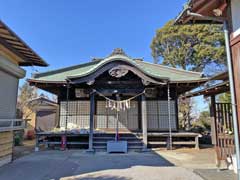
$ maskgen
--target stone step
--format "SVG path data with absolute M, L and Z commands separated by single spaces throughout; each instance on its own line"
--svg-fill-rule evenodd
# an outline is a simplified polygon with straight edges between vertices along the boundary
M 112 134 L 105 133 L 107 134 L 94 134 L 93 139 L 93 148 L 97 151 L 106 151 L 107 149 L 107 141 L 111 141 L 115 140 L 115 133 L 110 133 Z M 143 144 L 142 139 L 140 136 L 136 136 L 135 134 L 129 134 L 125 133 L 127 134 L 119 134 L 120 138 L 119 140 L 127 141 L 128 145 L 128 150 L 137 151 L 141 151 L 142 149 Z
M 93 141 L 108 141 L 115 140 L 115 138 L 103 137 L 95 137 L 94 136 Z M 121 138 L 118 140 L 122 141 L 120 140 L 125 141 L 142 141 L 142 139 L 134 138 Z
M 95 146 L 94 144 L 93 149 L 99 149 L 106 150 L 107 149 L 107 145 L 103 145 Z M 139 146 L 134 145 L 136 146 L 128 146 L 128 149 L 142 149 L 142 145 L 137 145 Z
M 115 133 L 113 134 L 109 134 L 105 133 L 107 134 L 95 134 L 92 136 L 97 137 L 115 137 Z M 136 138 L 140 137 L 140 136 L 132 134 L 119 134 L 120 137 L 136 137 Z
M 107 147 L 106 145 L 101 145 L 97 146 L 95 145 L 94 144 L 93 149 L 105 149 L 106 151 Z
M 144 144 L 140 141 L 128 141 L 128 145 L 137 144 L 142 144 L 140 145 Z M 107 141 L 93 141 L 93 144 L 107 144 Z

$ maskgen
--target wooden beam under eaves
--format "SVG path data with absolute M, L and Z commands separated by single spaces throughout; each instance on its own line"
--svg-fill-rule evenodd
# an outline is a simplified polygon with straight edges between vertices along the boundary
M 0 33 L 0 37 L 4 38 L 3 39 L 16 40 L 17 40 L 17 38 L 9 35 L 3 34 Z
M 8 43 L 20 46 L 24 47 L 23 46 L 23 44 L 21 42 L 17 41 L 10 40 L 6 40 L 7 43 L 8 41 Z
M 21 46 L 13 45 L 13 47 L 17 49 L 27 50 L 29 49 L 23 46 Z

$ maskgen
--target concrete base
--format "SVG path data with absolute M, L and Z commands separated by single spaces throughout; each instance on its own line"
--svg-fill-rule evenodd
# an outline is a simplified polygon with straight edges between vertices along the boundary
M 37 152 L 39 151 L 39 147 L 35 147 L 34 151 L 35 149 L 35 152 Z
M 128 148 L 127 145 L 127 141 L 108 141 L 107 144 L 107 152 L 110 153 L 118 152 L 127 153 Z

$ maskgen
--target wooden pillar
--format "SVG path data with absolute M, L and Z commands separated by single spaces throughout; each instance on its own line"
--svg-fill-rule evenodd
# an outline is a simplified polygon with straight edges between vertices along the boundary
M 212 95 L 211 98 L 210 114 L 211 118 L 211 130 L 212 138 L 211 136 L 212 142 L 213 146 L 214 144 L 216 155 L 216 165 L 218 169 L 220 166 L 220 159 L 219 155 L 218 140 L 217 138 L 218 134 L 217 124 L 216 111 L 216 99 L 215 95 Z
M 210 110 L 211 124 L 211 128 L 212 140 L 212 144 L 217 145 L 217 131 L 216 116 L 216 106 L 215 108 L 216 104 L 215 106 L 216 101 L 215 99 L 215 95 L 212 95 L 211 98 L 211 105 Z
M 95 106 L 95 92 L 92 92 L 90 95 L 90 120 L 89 127 L 90 125 L 89 130 L 89 146 L 88 150 L 89 152 L 93 152 L 94 151 L 93 148 L 93 136 L 94 126 L 94 122 Z
M 147 137 L 147 111 L 146 102 L 146 98 L 144 94 L 141 97 L 141 108 L 142 112 L 141 110 L 142 114 L 142 128 L 143 144 L 143 150 L 146 150 L 147 148 L 147 142 L 148 144 Z
M 138 97 L 138 130 L 141 130 L 142 128 L 142 120 L 141 113 L 142 115 L 141 104 L 141 99 L 142 98 Z

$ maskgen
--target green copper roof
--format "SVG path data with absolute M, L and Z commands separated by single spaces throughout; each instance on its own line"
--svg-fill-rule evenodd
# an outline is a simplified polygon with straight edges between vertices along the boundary
M 201 77 L 201 73 L 188 71 L 183 70 L 169 67 L 157 64 L 149 63 L 150 62 L 145 62 L 141 60 L 132 59 L 124 54 L 112 54 L 112 55 L 104 59 L 100 60 L 96 60 L 92 62 L 82 64 L 70 67 L 42 73 L 35 74 L 35 76 L 29 81 L 48 82 L 48 83 L 65 82 L 67 78 L 68 79 L 75 78 L 80 78 L 88 75 L 94 72 L 98 69 L 106 64 L 116 61 L 122 61 L 131 65 L 137 68 L 145 74 L 151 77 L 159 79 L 168 79 L 172 82 L 188 82 L 205 81 L 206 79 Z

